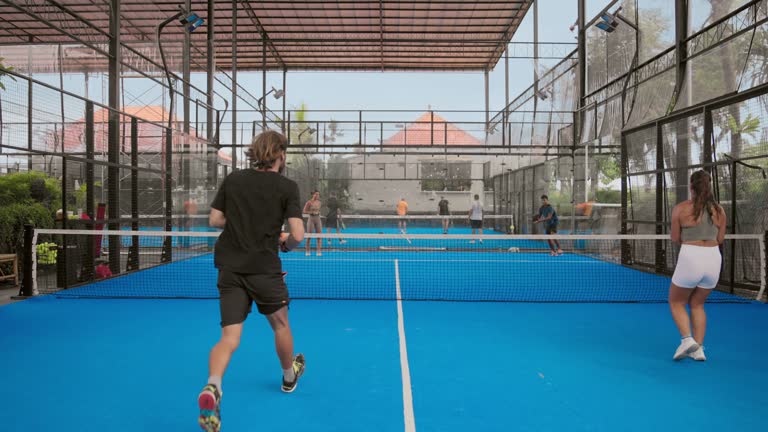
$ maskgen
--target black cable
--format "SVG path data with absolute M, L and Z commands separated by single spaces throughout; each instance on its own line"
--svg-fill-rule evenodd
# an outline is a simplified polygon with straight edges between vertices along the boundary
M 161 59 L 164 72 L 168 81 L 169 96 L 170 102 L 170 106 L 168 118 L 168 129 L 172 130 L 173 119 L 174 97 L 173 83 L 171 74 L 168 68 L 163 48 L 161 37 L 161 33 L 164 27 L 168 25 L 171 22 L 181 17 L 183 12 L 178 12 L 158 25 L 156 33 L 157 44 Z

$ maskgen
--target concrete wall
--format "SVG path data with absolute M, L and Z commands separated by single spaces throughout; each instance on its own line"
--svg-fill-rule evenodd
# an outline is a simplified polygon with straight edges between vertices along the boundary
M 356 180 L 350 182 L 350 202 L 353 212 L 384 214 L 395 214 L 396 206 L 401 197 L 406 199 L 409 205 L 409 213 L 428 213 L 435 214 L 441 197 L 445 197 L 449 201 L 452 212 L 468 211 L 474 194 L 480 195 L 480 199 L 485 203 L 482 181 L 474 181 L 470 191 L 457 191 L 431 192 L 421 191 L 420 182 L 415 180 L 394 180 L 390 181 Z M 491 209 L 486 204 L 486 208 Z
M 485 194 L 483 190 L 484 182 L 480 180 L 473 180 L 468 191 L 423 191 L 419 175 L 419 163 L 442 160 L 428 156 L 409 155 L 405 160 L 383 155 L 365 156 L 365 163 L 361 157 L 350 159 L 351 177 L 355 180 L 350 180 L 348 192 L 352 212 L 384 214 L 395 214 L 396 205 L 400 198 L 405 198 L 409 205 L 409 213 L 436 213 L 439 200 L 444 197 L 449 201 L 452 212 L 464 212 L 469 210 L 474 194 L 478 194 L 486 209 L 491 210 L 491 203 L 486 203 Z M 471 179 L 483 179 L 483 163 L 496 158 L 480 157 L 453 157 L 448 160 L 454 162 L 471 162 Z M 492 195 L 489 191 L 487 198 L 491 199 Z

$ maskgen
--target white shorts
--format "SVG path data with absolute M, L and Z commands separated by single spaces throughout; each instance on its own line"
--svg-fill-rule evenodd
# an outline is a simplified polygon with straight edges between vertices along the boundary
M 672 283 L 678 287 L 692 289 L 698 287 L 706 289 L 713 289 L 718 284 L 722 261 L 720 251 L 718 247 L 707 247 L 683 244 L 680 251 L 676 268 L 672 278 Z

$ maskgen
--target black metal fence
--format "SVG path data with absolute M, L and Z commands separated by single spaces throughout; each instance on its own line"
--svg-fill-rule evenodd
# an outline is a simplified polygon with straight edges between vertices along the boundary
M 9 72 L 4 81 L 6 90 L 0 94 L 0 175 L 11 175 L 15 173 L 37 172 L 58 191 L 56 201 L 46 203 L 55 220 L 55 227 L 66 229 L 146 229 L 184 229 L 189 223 L 184 217 L 199 203 L 201 208 L 209 202 L 208 193 L 215 190 L 230 168 L 228 159 L 219 154 L 216 146 L 200 138 L 167 127 L 167 114 L 148 111 L 121 112 L 14 72 Z M 121 245 L 117 237 L 110 237 L 105 255 L 113 275 L 139 264 L 121 263 Z M 63 272 L 67 267 L 71 249 L 97 247 L 93 245 L 69 245 L 65 239 L 58 246 L 62 252 L 59 262 Z M 62 288 L 75 283 L 81 271 L 58 277 Z M 165 245 L 163 260 L 171 260 L 171 245 Z M 99 257 L 94 253 L 84 254 L 92 261 Z M 92 263 L 84 263 L 82 269 L 93 268 Z

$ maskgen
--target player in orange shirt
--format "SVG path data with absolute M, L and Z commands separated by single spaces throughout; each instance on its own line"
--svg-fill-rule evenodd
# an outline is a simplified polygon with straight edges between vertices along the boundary
M 397 204 L 397 215 L 402 217 L 398 221 L 398 229 L 405 235 L 407 228 L 407 219 L 404 217 L 407 216 L 408 208 L 408 204 L 403 197 Z

